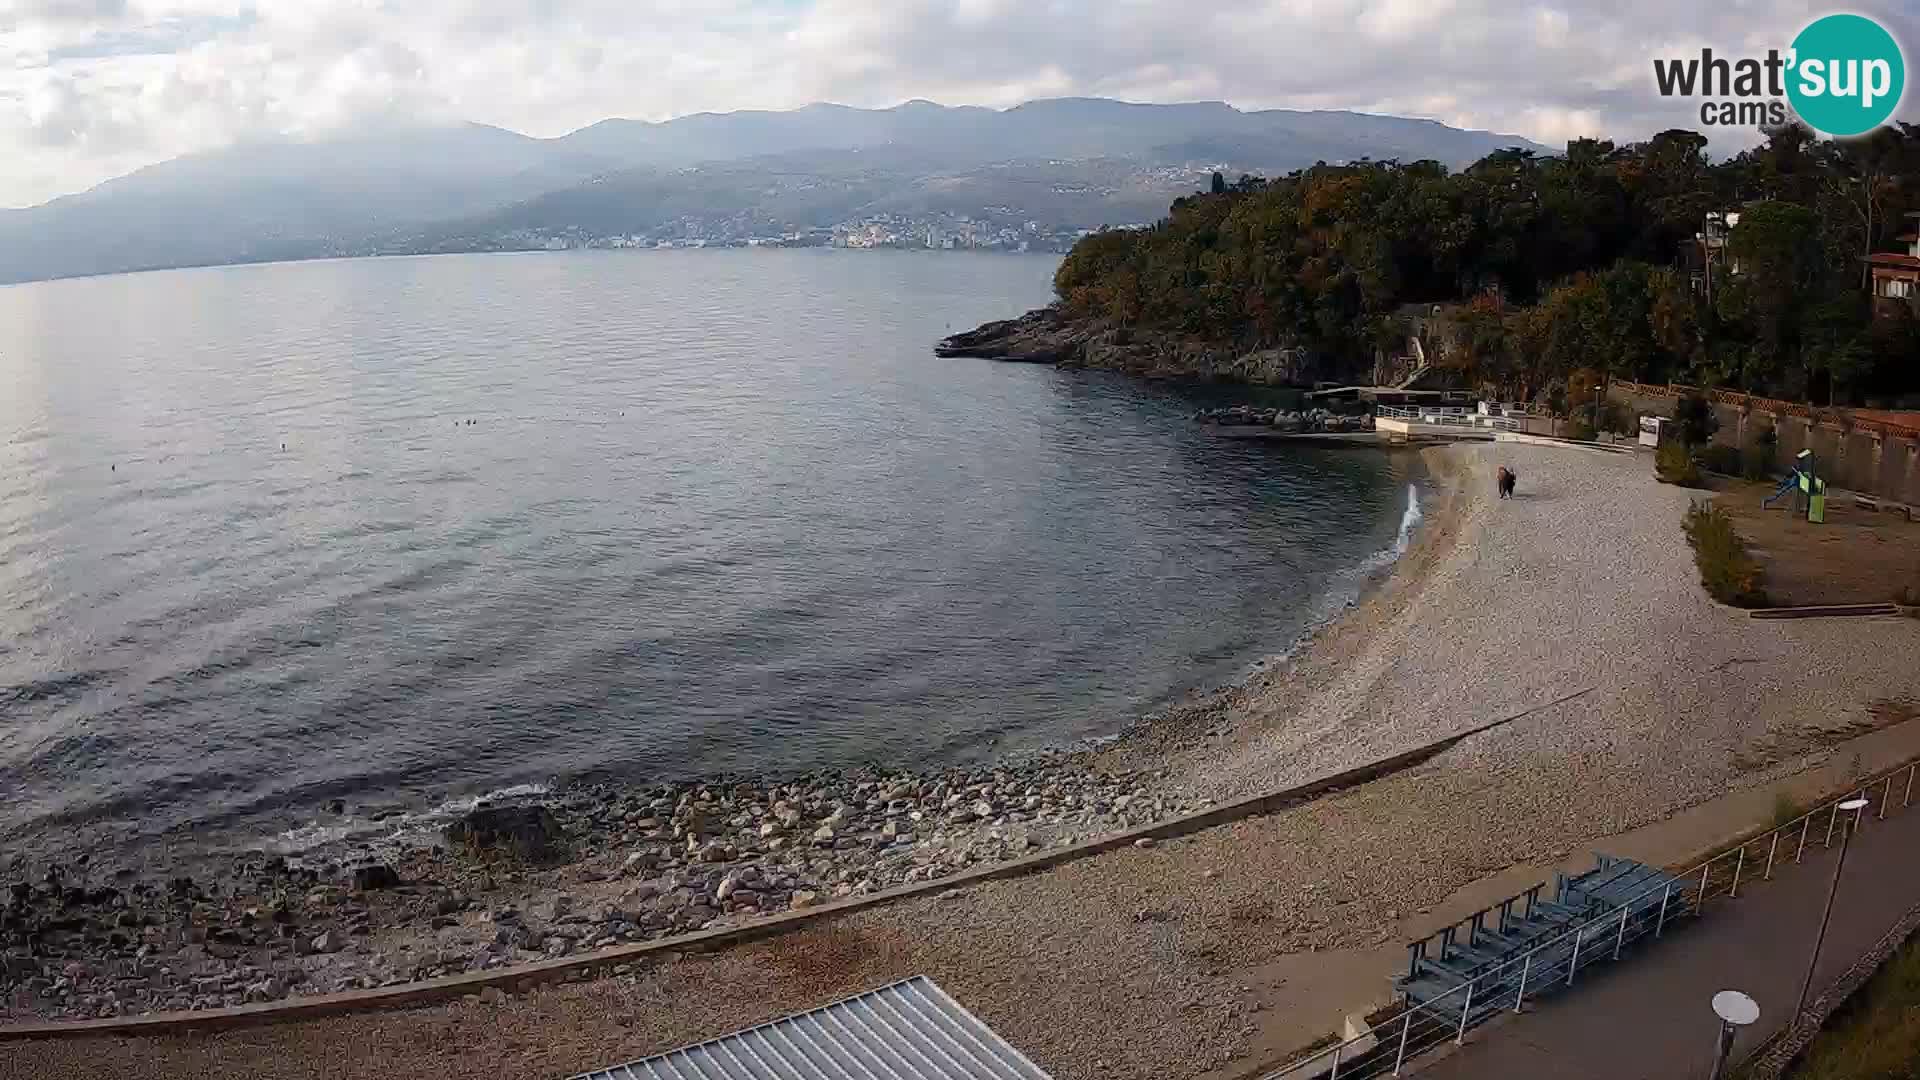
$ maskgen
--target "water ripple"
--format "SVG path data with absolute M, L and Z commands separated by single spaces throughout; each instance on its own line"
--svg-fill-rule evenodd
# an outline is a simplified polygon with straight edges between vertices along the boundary
M 921 766 L 1108 734 L 1170 695 L 1231 676 L 1340 602 L 1375 553 L 1394 550 L 1408 481 L 1398 458 L 1214 441 L 1186 418 L 1224 392 L 1031 367 L 936 360 L 927 345 L 944 332 L 1043 301 L 1053 264 L 1043 258 L 689 252 L 334 262 L 148 274 L 0 289 L 0 742 L 0 836 L 14 849 L 256 839 L 288 831 L 326 797 L 411 803 L 425 819 L 474 792 L 590 774 L 659 777 L 884 761 Z

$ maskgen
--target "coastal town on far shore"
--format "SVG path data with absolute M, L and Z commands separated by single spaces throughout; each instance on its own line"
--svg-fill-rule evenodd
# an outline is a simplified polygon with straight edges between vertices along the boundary
M 1018 220 L 1010 212 L 989 217 L 879 214 L 825 226 L 752 231 L 729 222 L 693 217 L 644 232 L 601 234 L 582 228 L 511 230 L 484 237 L 467 238 L 463 250 L 699 249 L 718 248 L 830 248 L 860 250 L 952 250 L 1012 253 L 1062 253 L 1098 229 L 1063 228 L 1032 219 Z M 1150 227 L 1146 222 L 1112 227 L 1141 230 Z

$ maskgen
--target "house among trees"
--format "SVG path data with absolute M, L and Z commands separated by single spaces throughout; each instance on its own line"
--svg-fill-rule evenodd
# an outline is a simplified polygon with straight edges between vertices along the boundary
M 1895 239 L 1908 245 L 1906 253 L 1875 253 L 1864 257 L 1871 271 L 1874 312 L 1877 317 L 1891 317 L 1904 305 L 1910 310 L 1920 311 L 1920 212 L 1905 215 L 1913 225 Z
M 1682 245 L 1681 263 L 1688 274 L 1693 291 L 1711 296 L 1713 279 L 1717 268 L 1723 277 L 1737 275 L 1741 272 L 1740 259 L 1729 254 L 1729 237 L 1740 221 L 1741 213 L 1739 209 L 1705 213 L 1702 229 L 1694 233 L 1692 240 Z

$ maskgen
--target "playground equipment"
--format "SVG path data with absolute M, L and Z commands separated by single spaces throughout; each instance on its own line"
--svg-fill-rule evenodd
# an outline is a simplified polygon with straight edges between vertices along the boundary
M 1802 450 L 1796 457 L 1792 471 L 1781 482 L 1775 492 L 1763 501 L 1762 508 L 1767 509 L 1776 501 L 1790 494 L 1794 496 L 1794 507 L 1797 513 L 1803 505 L 1807 520 L 1814 523 L 1824 523 L 1826 482 L 1817 475 L 1814 456 L 1811 450 Z

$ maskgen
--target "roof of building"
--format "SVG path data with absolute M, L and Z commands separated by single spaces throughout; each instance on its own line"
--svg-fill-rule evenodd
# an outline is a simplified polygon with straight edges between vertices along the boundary
M 918 976 L 823 1007 L 639 1061 L 580 1075 L 572 1080 L 841 1080 L 848 1077 L 883 1080 L 1049 1080 L 1048 1076 L 925 977 Z
M 1909 254 L 1901 253 L 1875 253 L 1864 257 L 1865 261 L 1876 266 L 1910 269 L 1920 269 L 1920 258 Z

